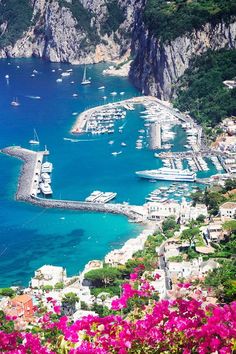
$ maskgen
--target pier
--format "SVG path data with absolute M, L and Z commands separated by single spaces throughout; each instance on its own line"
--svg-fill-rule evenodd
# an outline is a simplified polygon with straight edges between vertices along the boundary
M 65 209 L 79 211 L 98 212 L 125 215 L 130 219 L 137 222 L 143 222 L 142 207 L 123 204 L 111 204 L 93 203 L 81 201 L 48 199 L 37 197 L 37 193 L 41 168 L 44 156 L 49 154 L 48 150 L 37 152 L 31 150 L 25 149 L 19 146 L 13 146 L 2 149 L 1 153 L 17 158 L 23 161 L 23 165 L 19 179 L 16 195 L 16 200 L 30 203 L 40 207 L 49 208 Z
M 153 150 L 157 149 L 161 149 L 161 125 L 158 123 L 152 123 L 150 127 L 150 149 Z

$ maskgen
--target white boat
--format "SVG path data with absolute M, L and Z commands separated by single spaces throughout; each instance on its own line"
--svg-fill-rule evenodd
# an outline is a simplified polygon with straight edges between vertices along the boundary
M 42 173 L 41 176 L 42 179 L 45 184 L 50 184 L 51 182 L 51 178 L 49 174 L 47 173 Z
M 127 145 L 124 141 L 123 143 L 122 141 L 121 146 L 126 147 Z
M 109 192 L 105 192 L 104 194 L 103 192 L 101 196 L 97 198 L 96 203 L 107 203 L 113 199 L 117 196 L 117 193 Z
M 120 152 L 112 152 L 112 155 L 115 156 L 116 156 L 122 153 L 122 151 L 118 151 Z
M 34 138 L 29 141 L 29 144 L 35 145 L 39 145 L 40 144 L 38 136 L 36 131 L 34 128 Z
M 86 78 L 86 64 L 84 68 L 83 78 L 81 83 L 82 85 L 86 85 L 91 84 L 91 80 Z
M 39 185 L 41 192 L 45 195 L 50 195 L 52 194 L 52 190 L 50 185 L 47 183 L 42 182 L 42 183 L 39 184 Z
M 41 171 L 43 173 L 51 173 L 53 168 L 53 167 L 52 163 L 48 162 L 46 162 L 42 164 Z
M 171 181 L 175 181 L 184 182 L 182 181 L 190 182 L 194 182 L 196 179 L 196 173 L 189 171 L 190 170 L 173 169 L 165 167 L 164 167 L 154 170 L 148 170 L 140 171 L 136 172 L 137 175 L 142 178 L 148 179 L 161 180 Z
M 126 92 L 120 92 L 120 94 L 122 97 L 125 93 Z
M 99 191 L 96 191 L 92 192 L 90 196 L 85 199 L 86 202 L 95 202 L 96 199 L 103 195 L 103 192 Z
M 62 80 L 63 79 L 59 78 L 55 81 L 58 82 L 62 82 Z
M 15 107 L 19 106 L 20 104 L 17 98 L 14 98 L 12 102 L 11 103 L 12 106 Z
M 70 76 L 70 72 L 62 72 L 61 75 L 63 77 L 65 77 Z
M 110 95 L 115 96 L 117 95 L 117 92 L 113 91 L 115 92 L 111 92 Z
M 6 79 L 9 79 L 9 75 L 7 73 L 5 76 Z
M 105 86 L 100 86 L 98 89 L 98 90 L 102 90 L 105 89 Z

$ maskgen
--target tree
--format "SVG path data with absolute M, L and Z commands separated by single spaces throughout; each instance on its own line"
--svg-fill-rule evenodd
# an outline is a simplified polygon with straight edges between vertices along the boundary
M 16 293 L 15 292 L 12 288 L 3 288 L 1 289 L 0 290 L 0 295 L 4 296 L 11 297 L 15 296 Z
M 62 299 L 62 303 L 66 303 L 72 305 L 73 305 L 77 302 L 79 301 L 79 297 L 77 296 L 78 295 L 72 292 L 68 292 L 70 293 L 66 293 Z
M 90 280 L 94 286 L 103 286 L 105 287 L 110 284 L 114 283 L 117 279 L 121 277 L 121 272 L 119 269 L 111 267 L 108 267 L 104 268 L 92 270 L 85 274 L 85 279 Z
M 196 219 L 196 221 L 200 223 L 204 223 L 206 217 L 202 214 L 200 214 Z
M 191 247 L 194 240 L 200 233 L 200 229 L 197 227 L 192 227 L 194 228 L 189 228 L 184 230 L 181 235 L 180 237 L 182 240 L 186 240 L 189 241 L 190 247 Z
M 52 291 L 53 290 L 53 286 L 51 285 L 44 285 L 42 288 L 42 290 L 47 292 L 48 291 Z
M 223 229 L 230 232 L 231 233 L 236 233 L 236 220 L 229 220 L 225 222 L 224 221 L 223 228 Z
M 55 284 L 54 288 L 57 290 L 63 289 L 64 287 L 64 286 L 63 282 L 59 282 Z
M 173 215 L 169 216 L 163 221 L 162 225 L 162 229 L 164 233 L 170 230 L 172 230 L 172 231 L 177 229 L 178 227 L 178 225 L 175 219 L 175 216 L 171 216 Z
M 226 191 L 229 191 L 236 188 L 236 179 L 228 179 L 225 181 L 225 185 L 224 187 Z

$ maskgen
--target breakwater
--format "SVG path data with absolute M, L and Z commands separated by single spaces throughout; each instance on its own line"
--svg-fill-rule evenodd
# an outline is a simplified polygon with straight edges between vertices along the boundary
M 124 215 L 137 222 L 143 222 L 141 207 L 139 207 L 123 204 L 100 204 L 81 201 L 63 200 L 49 199 L 37 197 L 37 193 L 39 182 L 41 166 L 44 156 L 49 154 L 48 150 L 37 152 L 26 149 L 19 146 L 14 146 L 2 149 L 1 153 L 17 158 L 23 161 L 23 165 L 19 179 L 16 195 L 16 200 L 27 202 L 41 207 L 48 208 L 66 209 L 71 210 L 117 214 Z

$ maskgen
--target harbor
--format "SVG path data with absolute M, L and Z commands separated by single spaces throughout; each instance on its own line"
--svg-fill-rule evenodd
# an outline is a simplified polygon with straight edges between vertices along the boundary
M 91 201 L 84 201 L 62 200 L 43 198 L 37 196 L 40 185 L 40 180 L 39 178 L 43 163 L 43 157 L 49 155 L 49 150 L 37 152 L 23 148 L 19 146 L 14 146 L 2 149 L 1 153 L 17 158 L 23 161 L 23 166 L 19 180 L 16 195 L 16 200 L 22 201 L 46 208 L 66 209 L 70 210 L 83 211 L 107 213 L 125 215 L 131 220 L 138 222 L 143 222 L 141 207 L 124 204 L 106 204 L 108 199 L 112 199 L 110 194 L 102 193 L 99 202 Z M 115 194 L 111 196 L 115 197 Z

